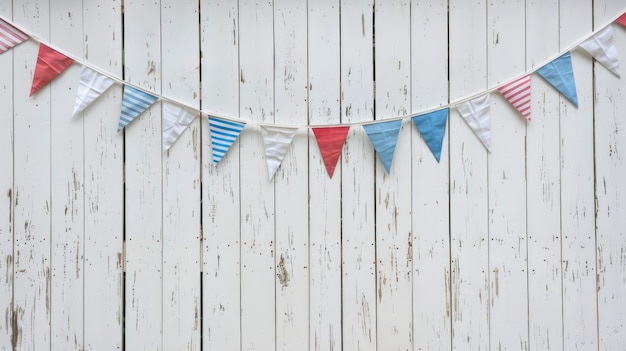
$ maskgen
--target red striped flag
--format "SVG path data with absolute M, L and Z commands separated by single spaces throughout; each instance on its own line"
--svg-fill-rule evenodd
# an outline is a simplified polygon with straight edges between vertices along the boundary
M 506 99 L 526 118 L 530 121 L 531 108 L 530 101 L 531 101 L 530 94 L 530 75 L 525 75 L 523 77 L 499 87 L 498 90 L 503 96 Z
M 8 23 L 0 19 L 0 54 L 1 54 L 12 48 L 30 38 L 27 35 L 17 29 Z

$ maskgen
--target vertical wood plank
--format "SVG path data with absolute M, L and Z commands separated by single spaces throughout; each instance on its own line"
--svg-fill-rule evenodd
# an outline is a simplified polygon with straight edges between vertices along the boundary
M 83 119 L 84 129 L 85 240 L 84 249 L 84 315 L 84 346 L 86 350 L 95 350 L 99 349 L 122 350 L 123 302 L 123 249 L 124 183 L 123 172 L 124 144 L 123 135 L 117 133 L 122 87 L 115 84 L 103 94 L 78 117 Z M 84 60 L 118 78 L 122 77 L 122 15 L 121 2 L 116 0 L 104 6 L 97 2 L 85 2 L 83 7 L 84 43 Z
M 15 204 L 14 219 L 16 223 L 14 237 L 14 326 L 15 350 L 30 349 L 44 350 L 50 348 L 50 291 L 51 287 L 50 256 L 50 139 L 50 87 L 46 86 L 33 96 L 29 96 L 38 50 L 38 44 L 32 41 L 23 44 L 14 53 L 15 70 L 14 93 L 14 150 L 15 154 L 14 173 Z M 27 1 L 14 11 L 14 21 L 44 40 L 49 40 L 50 31 L 49 6 L 48 1 Z
M 196 118 L 163 156 L 163 316 L 163 350 L 200 350 L 201 315 L 200 284 L 201 251 L 200 244 L 200 198 L 200 119 Z M 162 94 L 199 110 L 200 93 L 199 88 L 200 81 L 199 70 L 199 28 L 198 1 L 184 1 L 162 0 L 161 5 Z
M 274 180 L 269 180 L 261 133 L 258 126 L 249 126 L 250 132 L 240 135 L 241 165 L 246 171 L 240 173 L 241 193 L 241 325 L 242 350 L 268 350 L 275 349 L 276 342 L 275 273 L 275 193 Z M 240 68 L 240 115 L 242 119 L 258 123 L 274 123 L 274 70 L 273 3 L 243 0 L 239 2 Z
M 501 96 L 494 93 L 491 100 L 491 109 L 492 147 L 488 160 L 489 222 L 490 344 L 490 349 L 513 349 L 528 350 L 527 283 L 526 196 L 525 152 L 525 119 Z M 491 1 L 487 7 L 488 21 L 487 39 L 488 43 L 488 86 L 497 85 L 525 71 L 525 1 Z
M 471 129 L 455 109 L 451 109 L 449 127 L 450 149 L 450 215 L 452 314 L 452 349 L 478 349 L 483 350 L 489 348 L 489 322 L 488 227 L 488 212 L 487 151 Z M 484 91 L 487 86 L 487 33 L 486 2 L 480 1 L 470 3 L 453 0 L 449 4 L 449 31 L 450 97 L 452 101 L 474 93 Z
M 343 350 L 376 350 L 377 335 L 375 231 L 375 190 L 374 186 L 375 154 L 370 142 L 360 126 L 354 126 L 349 133 L 341 160 L 342 178 L 342 298 Z M 354 123 L 374 120 L 373 80 L 373 1 L 349 0 L 341 0 L 340 6 L 341 42 L 341 103 L 342 123 Z
M 528 266 L 528 301 L 529 341 L 531 349 L 544 349 L 548 347 L 563 348 L 563 335 L 561 269 L 560 187 L 559 152 L 559 93 L 540 77 L 535 74 L 531 78 L 531 115 L 532 119 L 527 128 L 526 166 L 527 182 L 526 192 L 527 196 Z M 526 52 L 527 70 L 535 70 L 545 64 L 548 59 L 559 52 L 559 22 L 554 20 L 559 16 L 559 1 L 530 2 L 526 8 L 527 23 L 526 28 L 527 43 Z
M 447 132 L 442 147 L 440 162 L 438 163 L 416 128 L 412 127 L 412 223 L 413 241 L 412 246 L 413 268 L 413 329 L 414 341 L 413 350 L 447 350 L 451 349 L 450 280 L 449 195 L 449 161 Z M 448 103 L 448 1 L 439 0 L 427 3 L 416 1 L 411 1 L 411 86 L 412 112 L 417 113 Z M 429 48 L 427 55 L 422 51 L 425 47 Z
M 51 312 L 51 349 L 83 349 L 83 290 L 84 191 L 83 118 L 71 119 L 80 69 L 79 65 L 73 65 L 51 83 L 51 121 L 50 130 L 51 142 L 50 151 L 51 173 L 51 294 L 50 298 Z M 82 7 L 80 3 L 50 3 L 50 38 L 53 46 L 73 54 L 82 54 Z
M 161 132 L 161 103 L 157 102 L 124 128 L 125 140 L 125 170 L 126 180 L 125 217 L 126 237 L 125 348 L 131 350 L 162 350 L 162 289 L 163 285 L 162 278 L 162 161 Z M 148 3 L 141 1 L 124 1 L 124 38 L 125 80 L 156 93 L 161 93 L 161 12 L 160 1 Z
M 309 343 L 309 238 L 308 224 L 309 220 L 308 163 L 308 131 L 304 129 L 296 134 L 291 146 L 275 176 L 275 221 L 276 253 L 275 259 L 276 271 L 276 350 L 306 350 Z M 275 122 L 281 124 L 307 124 L 307 88 L 308 84 L 307 65 L 307 0 L 274 0 L 274 102 Z M 311 265 L 320 263 L 312 260 Z
M 412 276 L 411 191 L 411 144 L 410 121 L 404 120 L 397 142 L 391 169 L 388 174 L 381 162 L 376 162 L 376 254 L 377 276 L 377 312 L 378 347 L 390 350 L 403 350 L 412 349 Z M 402 0 L 391 0 L 375 2 L 375 76 L 376 86 L 375 97 L 376 103 L 375 116 L 377 120 L 405 115 L 411 110 L 410 9 L 410 1 Z
M 626 105 L 626 97 L 623 92 L 624 69 L 622 64 L 622 78 L 618 79 L 614 75 L 596 62 L 593 69 L 595 80 L 594 100 L 595 146 L 595 168 L 596 228 L 597 283 L 598 350 L 618 349 L 626 344 L 626 337 L 624 321 L 626 317 L 626 305 L 623 299 L 626 288 L 626 265 L 624 253 L 626 249 L 626 211 L 622 203 L 626 190 L 623 181 L 626 171 L 626 164 L 623 160 L 622 150 L 626 141 L 623 131 L 626 126 L 624 120 L 622 111 Z M 625 10 L 623 2 L 595 1 L 593 10 L 595 26 L 600 27 Z M 623 27 L 615 25 L 616 42 L 618 53 L 623 56 L 626 51 L 626 34 Z M 595 327 L 590 323 L 587 328 Z
M 562 282 L 564 349 L 598 349 L 598 313 L 596 299 L 596 266 L 594 204 L 594 138 L 593 133 L 594 113 L 594 67 L 592 59 L 584 52 L 580 49 L 571 51 L 579 105 L 577 108 L 561 96 L 560 107 L 560 127 L 561 219 L 561 230 Z M 594 22 L 593 9 L 595 2 L 585 1 L 567 1 L 560 3 L 560 47 L 562 51 L 581 39 L 591 34 Z M 613 349 L 623 347 L 621 343 L 614 345 Z M 599 64 L 595 70 L 605 70 Z
M 0 319 L 0 348 L 8 350 L 12 346 L 13 326 L 13 235 L 14 231 L 13 220 L 14 203 L 13 198 L 13 174 L 14 170 L 13 127 L 13 99 L 14 93 L 13 78 L 13 49 L 0 55 L 0 105 L 4 106 L 4 110 L 0 115 L 0 123 L 3 127 L 0 131 L 0 164 L 4 165 L 2 175 L 0 179 L 0 212 L 1 216 L 0 221 L 0 315 L 5 317 Z M 12 21 L 12 2 L 0 3 L 0 16 L 8 21 Z
M 217 166 L 213 166 L 209 130 L 206 116 L 201 118 L 202 126 L 202 145 L 203 257 L 203 288 L 202 292 L 203 310 L 203 346 L 205 350 L 239 350 L 241 334 L 240 327 L 240 248 L 241 226 L 239 154 L 239 141 L 235 142 L 227 154 Z M 210 111 L 236 118 L 239 114 L 239 20 L 237 0 L 212 1 L 202 0 L 201 5 L 202 99 L 203 110 Z
M 333 177 L 329 178 L 314 135 L 309 132 L 309 184 L 310 276 L 310 350 L 342 349 L 341 302 L 341 240 L 342 234 L 341 211 L 341 184 L 342 172 L 341 161 L 338 161 Z M 311 125 L 330 124 L 336 125 L 341 122 L 340 91 L 340 2 L 336 0 L 310 2 L 308 7 L 309 111 Z

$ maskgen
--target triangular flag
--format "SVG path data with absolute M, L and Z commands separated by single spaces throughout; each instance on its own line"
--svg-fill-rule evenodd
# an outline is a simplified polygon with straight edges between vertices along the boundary
M 0 54 L 1 54 L 12 48 L 17 45 L 29 39 L 29 36 L 20 31 L 10 24 L 0 18 Z
M 522 77 L 499 87 L 498 90 L 507 101 L 514 107 L 529 121 L 531 120 L 531 82 L 530 75 L 526 75 Z
M 616 19 L 616 22 L 622 25 L 622 26 L 626 26 L 626 13 L 625 13 L 620 16 L 620 17 Z
M 393 120 L 391 121 L 383 122 L 365 125 L 363 127 L 374 147 L 387 172 L 390 173 L 390 170 L 397 141 L 402 122 L 402 120 Z
M 340 127 L 312 128 L 326 168 L 330 178 L 332 178 L 339 157 L 347 136 L 350 126 L 341 126 Z
M 486 94 L 484 95 L 463 103 L 457 106 L 457 109 L 487 149 L 490 151 L 491 143 L 490 109 L 490 94 Z
M 210 127 L 211 139 L 213 158 L 213 164 L 217 165 L 227 152 L 238 137 L 245 126 L 245 123 L 232 121 L 209 116 L 208 118 Z
M 162 136 L 163 152 L 167 151 L 195 118 L 195 115 L 175 104 L 168 102 L 163 102 L 162 107 L 163 111 L 162 114 Z
M 612 26 L 607 26 L 579 45 L 582 48 L 595 58 L 599 62 L 610 71 L 619 77 L 619 61 L 618 54 L 615 42 L 614 32 Z
M 544 66 L 538 69 L 537 73 L 555 88 L 564 96 L 578 108 L 578 103 L 575 83 L 572 66 L 570 52 L 566 52 L 566 53 Z
M 297 131 L 297 128 L 285 128 L 265 126 L 261 126 L 262 133 L 268 170 L 268 175 L 270 180 L 272 179 L 274 174 L 280 165 Z
M 158 99 L 156 97 L 127 85 L 124 88 L 122 106 L 118 128 L 118 133 L 133 120 L 151 106 Z
M 443 140 L 445 133 L 446 124 L 448 113 L 448 108 L 442 109 L 418 116 L 412 118 L 413 121 L 435 158 L 437 162 L 439 162 L 441 153 Z
M 36 66 L 30 93 L 30 97 L 36 92 L 69 67 L 74 61 L 74 60 L 60 53 L 44 44 L 40 44 Z
M 82 111 L 94 101 L 115 82 L 114 80 L 91 69 L 85 66 L 83 66 L 81 70 L 81 75 L 76 97 L 74 111 L 72 116 L 75 116 Z

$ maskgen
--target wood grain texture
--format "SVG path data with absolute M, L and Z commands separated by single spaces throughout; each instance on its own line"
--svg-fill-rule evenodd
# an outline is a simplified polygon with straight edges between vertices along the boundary
M 0 56 L 0 103 L 5 109 L 0 115 L 0 123 L 3 127 L 0 131 L 0 162 L 4 169 L 0 178 L 0 213 L 2 217 L 0 217 L 0 316 L 5 317 L 0 319 L 0 349 L 8 349 L 12 347 L 13 325 L 12 321 L 14 316 L 13 309 L 13 248 L 14 232 L 13 217 L 14 203 L 13 190 L 14 184 L 13 171 L 14 154 L 13 143 L 14 127 L 13 97 L 14 93 L 13 80 L 13 51 L 9 51 Z M 12 20 L 12 2 L 0 4 L 0 15 L 7 20 Z
M 492 149 L 488 158 L 489 227 L 490 341 L 490 349 L 511 349 L 528 350 L 527 289 L 526 184 L 525 164 L 519 161 L 525 158 L 526 120 L 505 99 L 492 93 L 491 106 Z M 487 7 L 488 38 L 488 86 L 500 84 L 505 80 L 517 76 L 525 70 L 525 32 L 519 29 L 525 26 L 525 1 L 491 1 Z
M 375 225 L 375 189 L 373 181 L 361 181 L 365 179 L 373 179 L 377 160 L 370 142 L 361 127 L 357 126 L 350 129 L 341 161 L 342 191 L 342 303 L 343 349 L 358 350 L 376 350 L 377 338 L 376 278 Z M 373 1 L 342 0 L 340 4 L 341 44 L 341 109 L 342 123 L 369 121 L 374 120 L 373 81 Z
M 204 115 L 201 119 L 202 127 L 202 167 L 203 279 L 202 299 L 203 303 L 203 348 L 213 350 L 240 350 L 241 331 L 240 326 L 240 298 L 241 294 L 240 265 L 241 212 L 240 203 L 240 161 L 239 152 L 240 142 L 236 141 L 226 155 L 216 167 L 212 162 L 211 141 L 207 119 Z M 230 116 L 237 116 L 239 112 L 239 32 L 238 1 L 226 0 L 224 1 L 201 1 L 202 103 L 203 109 Z
M 410 121 L 404 121 L 398 137 L 391 167 L 389 174 L 380 161 L 376 162 L 376 251 L 377 279 L 377 344 L 379 349 L 396 350 L 412 349 L 412 276 L 411 191 L 411 144 Z M 375 112 L 376 120 L 405 115 L 411 110 L 410 1 L 404 0 L 390 0 L 375 2 L 375 79 L 376 83 L 375 98 L 376 105 Z
M 123 131 L 125 139 L 125 223 L 126 235 L 125 258 L 126 275 L 125 288 L 125 349 L 163 350 L 163 279 L 163 211 L 162 166 L 163 156 L 161 144 L 161 102 L 157 102 L 127 125 Z M 145 3 L 141 1 L 124 1 L 124 42 L 138 44 L 125 46 L 124 57 L 124 76 L 125 80 L 157 94 L 161 92 L 162 77 L 161 34 L 161 8 L 160 1 Z
M 261 134 L 258 124 L 240 135 L 240 153 L 241 215 L 241 348 L 245 350 L 268 350 L 276 348 L 276 275 L 275 263 L 276 217 L 274 179 L 269 179 Z M 246 121 L 274 123 L 275 100 L 274 95 L 274 11 L 272 3 L 246 0 L 239 2 L 240 106 L 240 117 Z
M 201 285 L 200 281 L 201 255 L 200 237 L 201 233 L 201 185 L 200 176 L 201 162 L 200 139 L 200 120 L 197 116 L 163 156 L 162 168 L 163 204 L 163 349 L 168 350 L 201 350 Z M 198 1 L 176 1 L 162 0 L 161 5 L 161 46 L 162 68 L 162 93 L 197 110 L 200 106 L 200 70 Z
M 412 176 L 411 180 L 412 194 L 412 230 L 413 290 L 413 350 L 449 350 L 451 346 L 451 316 L 449 210 L 449 179 L 448 132 L 444 138 L 440 162 L 437 161 L 416 128 L 411 126 Z M 440 106 L 445 106 L 448 102 L 448 16 L 447 1 L 429 2 L 411 1 L 411 104 L 413 113 L 417 113 Z M 424 55 L 422 51 L 426 47 L 430 48 L 430 55 Z
M 466 349 L 488 349 L 490 340 L 489 327 L 489 259 L 488 186 L 487 151 L 457 111 L 452 109 L 450 115 L 449 129 L 450 147 L 450 215 L 452 313 L 452 348 L 461 350 Z M 462 1 L 450 1 L 449 23 L 450 49 L 449 53 L 450 71 L 450 99 L 454 100 L 487 89 L 487 31 L 486 2 L 481 1 L 470 4 Z M 468 37 L 482 39 L 469 41 Z
M 341 216 L 341 180 L 343 171 L 339 160 L 332 178 L 329 177 L 313 133 L 309 132 L 308 138 L 309 152 L 309 201 L 310 279 L 310 333 L 309 350 L 342 350 L 342 318 L 341 309 L 342 303 L 341 248 L 342 229 Z M 308 16 L 308 100 L 310 124 L 340 124 L 341 120 L 340 91 L 341 87 L 340 60 L 340 2 L 336 0 L 309 2 Z
M 50 293 L 51 289 L 50 240 L 51 212 L 50 132 L 51 126 L 51 94 L 49 86 L 43 88 L 33 96 L 29 97 L 30 89 L 38 52 L 38 45 L 34 42 L 25 42 L 14 52 L 15 76 L 20 78 L 14 81 L 14 119 L 21 122 L 14 125 L 14 185 L 15 197 L 14 222 L 20 224 L 15 226 L 14 239 L 14 300 L 12 321 L 13 327 L 14 349 L 50 349 L 51 335 L 50 327 L 51 317 Z M 47 1 L 29 1 L 14 10 L 14 21 L 46 40 L 50 40 L 50 9 Z
M 114 85 L 101 96 L 78 117 L 83 119 L 84 133 L 85 240 L 84 245 L 84 315 L 84 350 L 96 350 L 101 348 L 109 350 L 121 350 L 123 341 L 124 255 L 123 243 L 124 235 L 124 137 L 116 132 L 122 94 L 122 86 Z M 83 8 L 83 51 L 85 61 L 120 79 L 122 75 L 122 38 L 121 5 L 120 1 L 109 2 L 112 6 L 104 7 L 94 2 L 85 2 Z
M 50 124 L 51 202 L 51 287 L 50 291 L 51 319 L 51 349 L 82 349 L 84 344 L 83 339 L 83 329 L 84 307 L 83 303 L 84 229 L 84 174 L 83 119 L 71 119 L 76 93 L 76 85 L 80 72 L 79 65 L 72 65 L 50 83 L 51 98 L 50 113 L 54 118 Z M 50 27 L 51 44 L 69 52 L 82 53 L 82 7 L 80 3 L 70 4 L 56 4 L 50 6 Z M 59 123 L 63 119 L 67 123 Z

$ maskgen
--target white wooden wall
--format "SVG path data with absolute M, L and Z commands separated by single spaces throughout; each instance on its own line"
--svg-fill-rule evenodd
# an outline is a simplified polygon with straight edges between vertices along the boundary
M 350 124 L 422 112 L 494 87 L 526 71 L 535 70 L 625 11 L 626 0 L 431 0 L 88 0 L 0 0 L 0 15 L 45 42 L 126 81 L 199 109 L 251 122 L 218 167 L 212 165 L 207 117 L 197 118 L 167 154 L 161 153 L 161 105 L 159 101 L 118 135 L 116 131 L 123 89 L 117 84 L 75 120 L 71 116 L 80 68 L 76 64 L 33 97 L 28 97 L 37 55 L 37 43 L 31 40 L 0 56 L 0 323 L 0 350 L 624 350 L 626 341 L 626 80 L 617 78 L 579 49 L 571 53 L 580 107 L 575 108 L 541 78 L 532 76 L 532 121 L 528 124 L 500 95 L 492 94 L 493 151 L 489 154 L 456 111 L 451 109 L 441 161 L 437 163 L 409 119 L 403 122 L 390 175 L 386 173 L 361 127 L 352 127 L 333 179 L 328 178 L 311 130 L 301 129 L 273 180 L 268 182 L 259 123 L 309 125 Z M 617 48 L 626 67 L 626 28 L 615 26 Z

